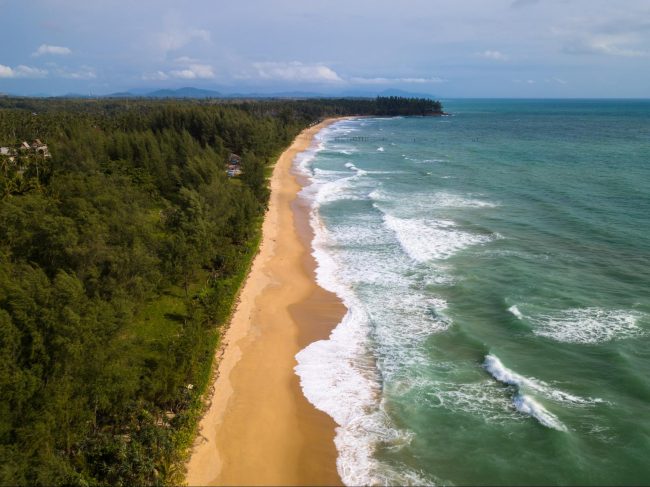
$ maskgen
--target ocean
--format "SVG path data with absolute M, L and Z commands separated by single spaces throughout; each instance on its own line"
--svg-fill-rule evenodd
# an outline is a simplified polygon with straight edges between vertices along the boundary
M 650 101 L 614 100 L 443 100 L 452 116 L 435 118 L 364 118 L 341 121 L 318 133 L 316 146 L 297 157 L 296 168 L 311 180 L 300 195 L 311 202 L 318 284 L 340 296 L 349 312 L 327 340 L 315 342 L 298 354 L 296 371 L 307 399 L 337 422 L 338 470 L 345 484 L 545 485 L 568 484 L 593 485 L 650 484 Z

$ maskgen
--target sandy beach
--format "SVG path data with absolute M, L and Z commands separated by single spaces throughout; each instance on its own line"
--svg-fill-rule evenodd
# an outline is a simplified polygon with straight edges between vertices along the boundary
M 311 230 L 308 223 L 308 208 L 296 199 L 302 186 L 292 172 L 294 157 L 311 146 L 314 134 L 337 119 L 329 119 L 303 131 L 277 161 L 271 180 L 271 200 L 264 223 L 261 247 L 240 296 L 238 304 L 217 356 L 218 371 L 209 407 L 202 421 L 188 466 L 187 481 L 189 485 L 341 485 L 336 469 L 337 452 L 333 443 L 335 424 L 330 417 L 314 408 L 304 397 L 294 370 L 296 353 L 313 341 L 326 338 L 343 316 L 345 309 L 336 296 L 315 284 L 315 263 L 311 254 Z

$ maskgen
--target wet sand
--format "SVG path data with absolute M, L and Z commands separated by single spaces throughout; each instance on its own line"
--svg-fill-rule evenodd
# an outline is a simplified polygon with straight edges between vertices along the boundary
M 315 133 L 337 119 L 329 119 L 303 131 L 277 161 L 271 180 L 271 200 L 263 226 L 263 237 L 260 249 L 241 293 L 237 307 L 217 355 L 217 373 L 210 405 L 200 424 L 200 430 L 188 466 L 187 481 L 189 485 L 341 485 L 336 468 L 337 453 L 333 441 L 336 424 L 329 416 L 313 407 L 304 397 L 294 370 L 296 353 L 310 343 L 327 337 L 344 316 L 345 308 L 335 295 L 319 287 L 315 281 L 315 263 L 311 253 L 312 232 L 308 222 L 308 207 L 295 198 L 302 187 L 291 170 L 295 156 L 311 146 Z

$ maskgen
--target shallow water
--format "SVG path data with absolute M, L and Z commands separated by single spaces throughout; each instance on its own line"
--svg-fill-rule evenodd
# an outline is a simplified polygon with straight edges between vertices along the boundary
M 339 122 L 319 134 L 319 147 L 299 156 L 298 165 L 313 181 L 301 194 L 313 202 L 314 249 L 319 283 L 341 297 L 350 311 L 328 340 L 314 343 L 298 355 L 298 372 L 307 398 L 337 421 L 338 468 L 346 484 L 650 484 L 650 101 L 512 101 L 450 100 L 444 104 L 453 117 L 366 119 Z

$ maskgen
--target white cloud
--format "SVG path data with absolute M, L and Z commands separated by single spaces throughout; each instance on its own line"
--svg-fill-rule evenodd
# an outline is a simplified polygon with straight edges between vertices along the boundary
M 182 57 L 175 59 L 175 63 L 181 65 L 180 68 L 167 71 L 159 70 L 155 72 L 142 75 L 143 80 L 165 81 L 173 78 L 178 79 L 192 80 L 199 79 L 212 79 L 216 77 L 214 69 L 211 65 L 198 63 L 198 60 L 187 57 Z
M 436 83 L 442 83 L 446 81 L 442 78 L 436 77 L 431 77 L 427 78 L 419 77 L 390 78 L 382 77 L 366 78 L 368 77 L 352 77 L 349 82 L 363 84 L 380 84 L 403 83 L 421 84 Z
M 189 69 L 185 69 L 183 70 L 175 70 L 170 72 L 170 75 L 175 78 L 182 79 L 196 79 L 197 77 L 196 73 L 193 70 Z
M 34 57 L 45 55 L 68 55 L 72 52 L 69 48 L 61 46 L 56 46 L 43 44 L 31 55 Z
M 42 78 L 47 76 L 48 72 L 49 71 L 41 69 L 24 65 L 20 65 L 14 68 L 0 64 L 0 78 Z
M 9 78 L 14 77 L 14 70 L 8 66 L 2 65 L 0 63 L 0 78 Z
M 323 63 L 304 63 L 296 61 L 292 62 L 259 62 L 251 64 L 255 72 L 246 72 L 235 75 L 235 79 L 248 80 L 256 78 L 266 80 L 274 80 L 294 82 L 333 83 L 380 85 L 400 83 L 405 84 L 420 84 L 443 83 L 445 79 L 438 77 L 351 77 L 342 75 Z
M 290 62 L 286 63 L 280 62 L 259 62 L 253 64 L 259 78 L 270 80 L 276 80 L 302 82 L 340 82 L 344 80 L 332 69 L 322 64 L 304 64 L 300 62 Z
M 215 76 L 215 74 L 212 66 L 204 64 L 191 64 L 183 69 L 177 70 L 173 70 L 168 73 L 170 77 L 181 79 L 213 79 Z
M 477 55 L 479 56 L 487 59 L 499 61 L 504 61 L 508 59 L 508 56 L 501 52 L 497 50 L 484 50 L 486 51 L 478 52 Z
M 56 77 L 77 80 L 87 80 L 97 78 L 94 68 L 85 65 L 78 68 L 72 69 L 60 67 L 53 63 L 48 63 L 49 70 L 24 65 L 20 65 L 14 68 L 8 66 L 0 65 L 0 78 L 44 78 L 51 74 Z

